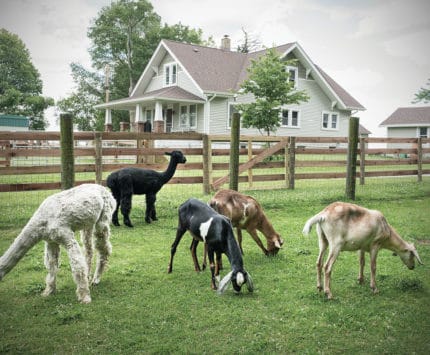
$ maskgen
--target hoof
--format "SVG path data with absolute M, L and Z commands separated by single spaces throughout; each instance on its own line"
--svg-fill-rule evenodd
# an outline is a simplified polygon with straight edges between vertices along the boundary
M 91 303 L 91 297 L 88 295 L 79 300 L 80 302 L 84 304 L 88 304 Z
M 55 289 L 51 288 L 46 288 L 41 294 L 42 297 L 47 297 L 54 293 L 55 291 Z
M 145 218 L 145 222 L 149 224 L 151 223 L 151 219 L 149 218 Z
M 120 226 L 119 222 L 117 221 L 112 221 L 112 224 L 115 226 Z
M 133 228 L 134 227 L 130 221 L 126 221 L 128 222 L 124 222 L 124 226 L 125 225 L 128 227 Z

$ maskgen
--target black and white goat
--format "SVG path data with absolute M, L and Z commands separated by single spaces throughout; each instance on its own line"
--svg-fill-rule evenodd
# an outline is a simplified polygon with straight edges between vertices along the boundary
M 219 282 L 218 293 L 223 293 L 227 288 L 229 281 L 231 281 L 235 292 L 240 292 L 242 285 L 246 282 L 249 293 L 253 291 L 253 282 L 250 275 L 245 271 L 241 252 L 233 233 L 232 225 L 226 217 L 219 214 L 206 204 L 196 199 L 189 199 L 179 207 L 179 219 L 176 238 L 171 247 L 171 256 L 167 272 L 172 273 L 173 259 L 178 245 L 185 232 L 189 231 L 193 238 L 192 251 L 194 263 L 197 271 L 199 268 L 197 258 L 195 253 L 197 244 L 201 241 L 206 243 L 210 265 L 211 275 L 211 288 L 215 290 L 217 289 L 215 278 L 219 275 L 219 264 L 222 253 L 225 253 L 231 264 L 231 271 Z M 215 267 L 214 254 L 216 254 L 217 260 L 217 264 Z

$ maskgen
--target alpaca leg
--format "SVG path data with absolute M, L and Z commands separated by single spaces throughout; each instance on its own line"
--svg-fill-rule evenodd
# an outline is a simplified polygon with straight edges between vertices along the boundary
M 59 244 L 52 242 L 45 242 L 45 246 L 44 263 L 48 271 L 46 278 L 46 287 L 41 296 L 48 296 L 56 291 L 56 277 L 58 270 L 59 266 L 59 262 L 60 248 Z
M 96 226 L 95 243 L 96 248 L 98 252 L 98 257 L 96 269 L 94 275 L 92 282 L 93 285 L 96 285 L 100 283 L 101 276 L 104 271 L 106 266 L 108 262 L 108 259 L 111 254 L 112 250 L 112 246 L 109 240 L 110 234 L 109 222 L 104 222 L 106 223 L 101 223 Z
M 129 227 L 133 227 L 133 226 L 129 217 L 132 205 L 132 194 L 130 194 L 124 195 L 123 193 L 121 200 L 121 211 L 123 215 L 124 226 L 125 225 Z
M 65 239 L 64 244 L 68 254 L 72 272 L 74 280 L 77 286 L 76 294 L 79 301 L 83 303 L 90 303 L 91 301 L 88 279 L 86 262 L 78 242 L 74 239 L 74 233 L 70 231 Z
M 125 225 L 129 227 L 133 227 L 131 222 L 129 216 L 132 206 L 133 184 L 132 177 L 129 175 L 125 175 L 120 178 L 121 198 L 120 203 L 121 207 L 121 211 L 123 215 L 123 220 Z
M 145 220 L 147 223 L 151 223 L 151 220 L 157 220 L 155 206 L 156 198 L 156 194 L 147 193 L 146 196 L 146 211 Z
M 121 194 L 115 191 L 116 192 L 112 192 L 114 199 L 115 197 L 116 202 L 116 206 L 114 211 L 112 215 L 112 221 L 113 225 L 118 226 L 120 226 L 118 218 L 118 213 L 121 203 Z
M 82 230 L 80 233 L 85 256 L 86 260 L 87 268 L 87 273 L 89 279 L 90 277 L 91 267 L 92 263 L 93 253 L 93 242 L 92 237 L 94 232 L 94 228 L 92 226 L 91 228 Z

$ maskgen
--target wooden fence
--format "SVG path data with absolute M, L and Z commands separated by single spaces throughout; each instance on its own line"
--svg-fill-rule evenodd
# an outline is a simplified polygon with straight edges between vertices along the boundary
M 166 133 L 162 134 L 121 132 L 73 132 L 76 184 L 91 182 L 104 183 L 106 177 L 109 172 L 127 166 L 143 167 L 160 171 L 165 169 L 168 164 L 163 152 L 179 149 L 183 151 L 187 158 L 187 164 L 178 165 L 176 174 L 169 183 L 176 184 L 201 184 L 205 194 L 224 185 L 228 180 L 230 148 L 230 136 L 205 135 L 194 133 Z M 239 162 L 239 182 L 252 187 L 260 183 L 280 182 L 280 186 L 294 188 L 295 179 L 315 179 L 346 178 L 346 170 L 347 138 L 240 136 Z M 0 192 L 57 189 L 61 187 L 61 165 L 60 132 L 0 132 Z M 391 138 L 361 138 L 359 144 L 357 163 L 359 170 L 357 176 L 364 185 L 366 177 L 415 175 L 419 182 L 424 174 L 430 174 L 430 139 L 418 138 L 395 139 Z M 399 144 L 405 146 L 398 148 L 369 148 L 369 145 L 386 145 Z M 36 176 L 46 176 L 45 182 L 33 179 Z

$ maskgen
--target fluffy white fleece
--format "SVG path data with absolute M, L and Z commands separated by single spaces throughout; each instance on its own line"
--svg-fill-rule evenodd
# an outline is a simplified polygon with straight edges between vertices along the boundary
M 46 296 L 52 294 L 56 288 L 56 276 L 59 265 L 60 245 L 64 246 L 68 254 L 74 280 L 77 285 L 76 293 L 79 301 L 86 303 L 91 302 L 89 287 L 89 277 L 93 252 L 93 240 L 98 253 L 98 259 L 96 268 L 91 284 L 98 284 L 108 260 L 112 248 L 109 240 L 110 236 L 110 225 L 112 213 L 115 209 L 116 203 L 110 192 L 105 187 L 95 184 L 84 184 L 55 194 L 45 199 L 13 243 L 0 259 L 0 280 L 11 270 L 26 253 L 32 247 L 41 240 L 45 240 L 45 265 L 48 270 L 48 274 L 46 278 L 46 287 L 42 294 Z M 74 235 L 77 230 L 81 231 L 81 239 L 83 244 L 84 254 Z

